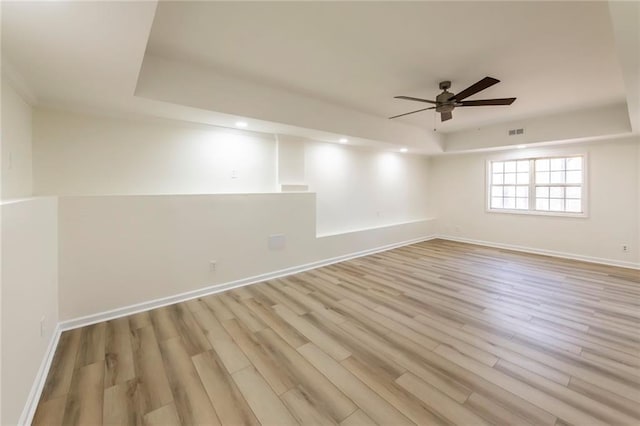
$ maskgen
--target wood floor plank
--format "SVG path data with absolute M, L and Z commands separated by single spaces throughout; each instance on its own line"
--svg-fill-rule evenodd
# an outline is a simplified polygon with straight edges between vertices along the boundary
M 490 336 L 488 340 L 479 336 L 478 333 L 469 333 L 464 330 L 460 330 L 456 328 L 452 328 L 446 324 L 431 320 L 419 315 L 414 318 L 426 327 L 425 332 L 430 333 L 434 333 L 445 343 L 465 355 L 491 366 L 495 365 L 497 357 L 516 363 L 521 366 L 565 385 L 569 382 L 569 375 L 536 361 L 535 355 L 531 355 L 533 351 L 527 353 L 528 356 L 509 350 L 512 339 L 507 340 L 503 339 L 496 340 L 495 336 Z M 507 348 L 501 346 L 495 342 L 506 342 Z M 493 359 L 487 356 L 493 356 Z
M 223 425 L 259 425 L 258 421 L 234 382 L 232 377 L 214 351 L 209 351 L 197 355 L 192 358 L 193 362 L 211 402 L 220 420 Z
M 251 365 L 251 361 L 247 357 L 233 340 L 222 339 L 220 340 L 211 340 L 212 347 L 213 347 L 217 354 L 224 364 L 227 370 L 231 373 L 245 368 Z
M 176 326 L 173 315 L 174 307 L 170 306 L 166 306 L 150 311 L 151 321 L 155 331 L 158 341 L 160 341 L 181 336 Z
M 501 358 L 495 365 L 498 370 L 511 368 L 509 367 L 513 365 L 518 368 L 522 368 L 536 374 L 553 381 L 564 386 L 568 386 L 570 380 L 570 376 L 557 370 L 547 367 L 542 364 L 539 364 L 532 361 L 522 362 L 515 364 Z
M 211 345 L 205 334 L 196 321 L 192 313 L 185 304 L 178 304 L 170 307 L 171 316 L 178 334 L 182 340 L 184 346 L 190 356 L 205 352 L 211 349 Z
M 419 333 L 389 317 L 386 317 L 375 310 L 368 310 L 362 306 L 354 302 L 348 300 L 340 301 L 351 309 L 359 312 L 366 316 L 371 320 L 385 326 L 395 333 L 399 334 L 412 340 L 424 347 L 428 349 L 433 349 L 439 345 L 439 343 L 423 334 Z
M 593 383 L 597 383 L 605 388 L 622 396 L 637 393 L 633 383 L 629 383 L 630 377 L 619 375 L 614 377 L 615 371 L 602 372 L 602 368 L 594 368 L 587 365 L 587 361 L 572 353 L 554 351 L 553 349 L 541 347 L 534 342 L 529 341 L 524 344 L 519 339 L 507 338 L 498 334 L 487 334 L 488 342 L 487 351 L 493 351 L 497 356 L 510 357 L 505 353 L 499 352 L 501 347 L 515 353 L 520 356 L 520 361 L 525 362 L 527 358 L 535 360 L 556 370 L 581 377 Z M 449 332 L 459 334 L 454 329 Z M 517 358 L 512 358 L 517 362 Z
M 104 392 L 103 414 L 102 423 L 104 425 L 116 426 L 119 425 L 137 425 L 142 424 L 142 419 L 143 415 L 140 411 L 136 410 L 135 402 L 131 391 L 132 385 L 126 382 L 122 383 L 106 388 Z
M 343 316 L 327 306 L 310 296 L 289 285 L 283 287 L 283 291 L 306 308 L 308 309 L 308 312 L 316 312 L 328 320 L 337 323 L 344 321 Z
M 132 347 L 135 371 L 138 382 L 138 408 L 144 414 L 160 408 L 172 402 L 173 398 L 158 343 L 153 326 L 147 326 L 133 331 L 132 336 Z
M 49 399 L 46 401 L 42 401 L 39 403 L 32 422 L 32 426 L 62 426 L 67 396 L 63 396 Z
M 349 322 L 341 323 L 340 327 L 348 331 L 354 338 L 358 339 L 367 344 L 374 350 L 388 357 L 395 362 L 401 365 L 434 386 L 441 390 L 450 397 L 461 403 L 464 402 L 471 393 L 471 389 L 439 372 L 424 364 L 424 359 L 416 354 L 425 350 L 414 342 L 414 345 L 419 347 L 416 351 L 403 351 L 401 347 L 393 344 L 397 342 L 398 336 L 391 337 L 385 341 L 363 332 L 363 331 Z M 390 340 L 395 338 L 395 342 Z
M 202 309 L 203 309 L 204 305 L 198 298 L 194 299 L 191 299 L 184 302 L 184 305 L 188 308 L 190 312 L 194 313 Z
M 355 357 L 351 356 L 340 363 L 370 388 L 402 413 L 412 421 L 418 425 L 427 424 L 431 425 L 448 423 L 445 419 L 438 417 L 438 415 L 407 392 L 395 382 L 386 377 L 377 370 L 359 361 Z
M 345 347 L 351 353 L 351 357 L 356 358 L 362 362 L 377 370 L 379 374 L 389 377 L 393 380 L 405 372 L 406 368 L 402 366 L 383 354 L 376 351 L 372 351 L 370 346 L 363 342 L 353 337 L 345 328 L 331 322 L 328 322 L 318 315 L 312 312 L 304 315 L 305 319 Z M 349 320 L 341 324 L 345 325 L 348 323 L 358 330 L 363 333 L 370 333 L 384 340 L 384 335 L 381 336 L 374 331 L 380 330 L 376 327 L 369 327 L 356 317 L 350 316 Z
M 284 292 L 279 289 L 284 284 L 277 280 L 273 280 L 266 283 L 266 285 L 251 289 L 271 301 L 271 305 L 281 305 L 286 306 L 298 315 L 300 315 L 310 312 L 307 308 L 301 304 Z
M 177 426 L 181 425 L 174 403 L 170 403 L 153 411 L 148 413 L 144 416 L 143 423 L 146 426 Z
M 438 390 L 411 373 L 405 373 L 396 380 L 397 383 L 419 398 L 433 410 L 445 418 L 456 424 L 489 425 L 482 418 L 460 404 L 439 391 Z
M 146 312 L 142 312 L 135 314 L 131 315 L 127 318 L 129 319 L 130 327 L 133 330 L 151 325 L 151 320 L 150 316 L 149 311 L 144 311 Z
M 198 325 L 206 333 L 208 340 L 221 340 L 230 338 L 219 320 L 215 315 L 213 311 L 207 306 L 200 310 L 193 312 L 193 315 Z
M 640 367 L 634 365 L 630 365 L 618 359 L 615 359 L 615 356 L 603 356 L 588 350 L 583 350 L 580 355 L 583 358 L 604 368 L 610 368 L 617 371 L 621 374 L 632 378 L 637 384 L 640 380 Z M 631 363 L 635 363 L 638 361 L 631 361 Z
M 310 341 L 280 317 L 270 308 L 253 299 L 244 300 L 245 305 L 271 329 L 275 331 L 290 345 L 295 348 L 303 345 Z
M 104 361 L 97 362 L 80 367 L 74 371 L 70 391 L 66 399 L 66 404 L 62 425 L 79 425 L 102 424 L 103 418 L 104 384 Z M 94 339 L 88 339 L 87 341 L 94 343 Z
M 574 391 L 560 384 L 554 382 L 518 366 L 514 364 L 501 360 L 495 369 L 506 373 L 519 380 L 545 392 L 547 394 L 567 403 L 611 424 L 632 424 L 634 419 L 605 404 Z
M 105 357 L 105 345 L 106 329 L 107 323 L 103 322 L 86 327 L 82 329 L 78 353 L 76 359 L 75 368 L 80 368 L 100 361 L 104 361 Z
M 303 388 L 294 388 L 281 395 L 281 398 L 289 410 L 300 424 L 327 425 L 336 425 L 339 424 L 335 422 L 328 413 L 321 411 L 321 409 L 313 404 Z
M 420 347 L 413 342 L 401 336 L 389 336 L 388 339 L 393 351 L 387 352 L 391 356 L 397 357 L 400 361 L 405 362 L 409 370 L 434 387 L 460 403 L 465 402 L 473 390 L 484 395 L 499 399 L 505 406 L 536 424 L 554 424 L 557 420 L 555 416 L 533 405 L 526 400 L 509 392 L 477 375 L 473 374 L 446 358 L 432 352 L 418 352 Z
M 604 404 L 614 409 L 624 413 L 637 419 L 640 418 L 640 404 L 627 398 L 625 398 L 607 391 L 593 384 L 586 382 L 575 377 L 572 377 L 568 386 L 569 388 Z
M 377 422 L 381 424 L 407 425 L 412 424 L 406 417 L 368 387 L 330 356 L 312 343 L 309 343 L 297 349 L 314 367 L 320 371 L 332 381 L 334 385 L 366 412 Z
M 348 398 L 323 375 L 312 366 L 309 362 L 272 330 L 262 330 L 256 335 L 265 348 L 290 375 L 292 381 L 297 383 L 298 392 L 294 392 L 295 396 L 304 396 L 311 403 L 317 407 L 317 411 L 325 417 L 331 418 L 334 423 L 339 423 L 356 410 L 354 403 Z
M 406 316 L 382 306 L 376 309 L 376 311 L 389 318 L 412 329 L 420 334 L 429 338 L 435 345 L 431 349 L 435 348 L 440 344 L 446 344 L 451 346 L 462 353 L 488 365 L 493 366 L 499 360 L 496 356 L 462 340 L 421 323 L 413 318 Z
M 184 344 L 180 336 L 159 342 L 166 372 L 169 380 L 178 416 L 183 424 L 197 425 L 220 425 L 220 422 L 205 390 Z
M 150 425 L 237 424 L 259 425 L 318 424 L 355 426 L 381 424 L 507 424 L 528 425 L 610 424 L 636 426 L 640 422 L 640 275 L 638 271 L 441 240 L 431 240 L 156 309 L 62 333 L 33 421 L 33 425 L 63 425 L 146 424 Z
M 235 318 L 234 314 L 224 305 L 217 295 L 212 295 L 210 296 L 206 296 L 201 299 L 220 321 L 222 321 Z
M 474 392 L 469 397 L 465 402 L 464 406 L 490 423 L 499 425 L 503 424 L 516 425 L 534 425 L 523 417 L 499 404 L 496 400 L 484 396 Z
M 436 350 L 436 352 L 466 369 L 478 375 L 539 406 L 545 407 L 551 413 L 564 420 L 574 424 L 583 424 L 602 425 L 607 424 L 591 415 L 576 408 L 540 390 L 499 371 L 468 358 L 454 350 L 444 346 L 439 346 Z
M 219 298 L 222 302 L 234 315 L 242 323 L 252 332 L 260 331 L 266 327 L 264 323 L 254 314 L 242 304 L 234 297 L 230 294 L 224 293 L 219 295 Z
M 223 325 L 246 356 L 253 365 L 261 374 L 277 395 L 280 395 L 296 385 L 286 370 L 283 366 L 278 365 L 277 361 L 273 358 L 269 354 L 251 331 L 247 329 L 236 319 L 224 321 Z
M 278 397 L 273 390 L 253 367 L 248 367 L 244 369 L 236 372 L 232 375 L 238 387 L 259 421 L 265 425 L 297 425 L 298 423 L 283 403 Z
M 376 426 L 377 424 L 368 416 L 362 410 L 358 409 L 346 419 L 340 423 L 340 426 Z
M 213 312 L 207 306 L 193 313 L 195 319 L 198 324 L 204 331 L 206 337 L 219 358 L 220 358 L 229 372 L 234 372 L 247 367 L 251 364 L 249 360 L 238 346 L 233 340 L 227 331 L 215 316 Z
M 106 326 L 105 349 L 105 388 L 128 381 L 135 378 L 135 373 L 131 340 L 130 324 L 128 318 L 120 318 L 107 322 Z
M 279 316 L 306 337 L 309 341 L 314 343 L 335 359 L 335 360 L 340 361 L 351 355 L 349 351 L 329 336 L 303 318 L 297 315 L 285 306 L 279 305 L 272 307 Z

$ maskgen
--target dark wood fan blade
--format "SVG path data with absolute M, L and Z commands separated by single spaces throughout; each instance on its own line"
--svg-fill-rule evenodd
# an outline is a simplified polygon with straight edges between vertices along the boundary
M 452 113 L 450 112 L 444 112 L 442 113 L 441 114 L 441 121 L 443 122 L 452 119 Z
M 431 100 L 424 99 L 406 96 L 397 96 L 393 98 L 399 99 L 410 100 L 421 102 L 424 102 L 434 104 L 436 104 L 436 102 Z
M 388 118 L 391 119 L 392 119 L 407 115 L 423 111 L 428 110 L 435 109 L 435 107 L 428 107 L 430 108 L 426 108 L 410 112 L 398 115 L 391 117 Z
M 503 105 L 511 105 L 517 98 L 501 98 L 499 99 L 493 99 L 477 100 L 463 101 L 459 103 L 456 103 L 456 107 L 461 106 L 480 106 Z
M 485 77 L 485 78 L 472 85 L 460 92 L 454 95 L 451 99 L 452 100 L 460 101 L 470 96 L 488 88 L 489 87 L 498 83 L 500 80 L 490 77 Z

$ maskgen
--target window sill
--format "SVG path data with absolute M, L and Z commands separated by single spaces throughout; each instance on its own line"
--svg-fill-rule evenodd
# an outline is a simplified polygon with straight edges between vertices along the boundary
M 554 217 L 577 218 L 587 218 L 589 217 L 587 213 L 568 213 L 560 212 L 544 211 L 522 210 L 498 209 L 486 209 L 486 213 L 512 214 L 519 215 L 548 216 Z

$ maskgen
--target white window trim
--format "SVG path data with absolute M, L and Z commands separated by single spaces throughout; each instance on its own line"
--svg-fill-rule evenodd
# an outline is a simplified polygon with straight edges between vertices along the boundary
M 589 158 L 587 152 L 555 152 L 546 154 L 513 156 L 515 155 L 506 155 L 493 157 L 486 160 L 485 169 L 485 212 L 490 213 L 496 213 L 522 215 L 529 215 L 559 217 L 574 218 L 589 218 Z M 582 174 L 583 172 L 582 195 L 582 200 L 583 212 L 579 213 L 548 211 L 508 209 L 495 209 L 491 208 L 491 195 L 490 191 L 491 177 L 491 163 L 498 161 L 506 161 L 529 160 L 559 158 L 574 157 L 579 156 L 583 157 Z M 529 190 L 530 190 L 529 196 L 530 204 L 535 198 L 535 171 L 530 176 Z

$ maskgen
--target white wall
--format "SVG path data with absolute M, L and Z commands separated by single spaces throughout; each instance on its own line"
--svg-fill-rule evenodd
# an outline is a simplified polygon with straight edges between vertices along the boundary
M 427 216 L 428 202 L 427 184 L 428 180 L 428 161 L 426 157 L 408 155 L 395 152 L 383 152 L 350 147 L 343 145 L 307 142 L 305 153 L 306 182 L 309 186 L 309 190 L 317 193 L 317 235 L 323 235 L 400 223 L 423 219 Z
M 34 115 L 34 178 L 36 194 L 59 196 L 60 265 L 60 316 L 65 320 L 217 284 L 428 235 L 427 222 L 427 161 L 425 157 L 368 150 L 345 145 L 328 144 L 283 136 L 278 143 L 273 135 L 162 120 L 112 118 L 49 110 L 37 110 Z M 288 239 L 286 251 L 267 252 L 267 235 L 284 232 Z M 314 193 L 274 193 L 282 183 L 308 184 Z M 216 274 L 210 274 L 209 260 L 218 260 Z M 185 195 L 187 194 L 242 193 L 246 195 Z M 346 232 L 350 234 L 324 238 L 315 236 Z
M 431 159 L 431 184 L 439 232 L 445 235 L 494 243 L 514 245 L 636 265 L 640 260 L 639 250 L 640 220 L 639 193 L 637 188 L 640 165 L 638 161 L 639 140 L 638 136 L 621 140 L 614 140 L 598 143 L 531 150 L 527 149 L 488 154 L 470 154 L 435 157 Z M 589 218 L 574 218 L 532 215 L 523 215 L 486 212 L 485 166 L 486 160 L 503 156 L 514 156 L 561 155 L 575 153 L 588 153 L 589 209 Z M 631 250 L 625 254 L 621 248 L 622 244 L 628 244 Z
M 32 192 L 32 110 L 30 106 L 18 93 L 3 75 L 2 82 L 2 103 L 1 107 L 2 115 L 1 137 L 2 141 L 2 171 L 1 198 L 6 199 L 30 197 Z
M 305 139 L 301 138 L 284 135 L 278 135 L 277 149 L 278 151 L 278 162 L 277 166 L 278 176 L 278 185 L 305 185 Z
M 0 423 L 4 425 L 17 424 L 30 390 L 33 384 L 58 320 L 58 281 L 57 198 L 50 197 L 29 199 L 12 202 L 3 202 L 0 208 L 2 231 L 2 308 L 1 312 L 2 334 L 2 417 Z M 45 319 L 43 336 L 41 335 L 40 320 Z
M 97 313 L 232 281 L 430 235 L 432 231 L 430 220 L 322 238 L 315 237 L 315 196 L 310 193 L 282 193 L 278 194 L 145 196 L 65 197 L 59 198 L 60 268 L 60 318 L 64 320 Z M 285 250 L 269 251 L 267 244 L 268 236 L 274 234 L 284 234 L 287 240 Z M 215 272 L 210 271 L 210 260 L 217 261 Z
M 322 235 L 395 224 L 422 219 L 427 216 L 427 161 L 425 157 L 364 149 L 346 145 L 315 142 L 293 137 L 281 136 L 277 145 L 275 136 L 243 131 L 161 120 L 148 121 L 100 117 L 49 110 L 37 110 L 34 116 L 34 148 L 35 192 L 42 195 L 110 195 L 236 193 L 263 193 L 279 191 L 279 184 L 306 184 L 318 196 L 317 213 L 318 233 Z
M 174 194 L 270 192 L 276 191 L 275 162 L 275 138 L 261 134 L 165 120 L 131 120 L 38 109 L 34 115 L 34 163 L 35 193 L 39 195 Z
M 1 231 L 0 314 L 0 392 L 0 424 L 16 424 L 21 413 L 57 321 L 57 225 L 55 200 L 50 199 L 44 200 L 28 199 L 32 194 L 32 108 L 6 75 L 6 62 L 3 65 L 1 96 L 1 197 L 0 212 Z M 44 315 L 49 323 L 44 335 L 40 337 L 40 320 Z

